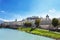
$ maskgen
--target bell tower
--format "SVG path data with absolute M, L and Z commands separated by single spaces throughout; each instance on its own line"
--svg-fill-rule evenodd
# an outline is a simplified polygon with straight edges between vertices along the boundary
M 46 16 L 46 20 L 49 20 L 49 16 L 47 14 Z
M 15 19 L 15 22 L 17 22 L 17 19 Z

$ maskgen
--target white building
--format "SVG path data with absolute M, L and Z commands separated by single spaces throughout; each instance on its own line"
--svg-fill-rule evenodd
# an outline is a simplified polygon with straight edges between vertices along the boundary
M 51 20 L 47 14 L 46 17 L 47 18 L 41 18 L 41 25 L 50 25 L 51 24 Z
M 22 25 L 26 22 L 30 22 L 34 25 L 36 19 L 41 19 L 40 27 L 41 26 L 42 27 L 46 26 L 47 28 L 51 23 L 51 21 L 48 15 L 47 14 L 46 18 L 40 18 L 36 16 L 29 17 L 21 21 L 17 21 L 17 18 L 15 21 L 11 22 L 6 22 L 3 24 L 8 25 Z
M 47 18 L 41 18 L 41 20 L 40 27 L 44 29 L 49 29 L 49 28 L 51 24 L 51 20 L 47 14 L 46 17 Z

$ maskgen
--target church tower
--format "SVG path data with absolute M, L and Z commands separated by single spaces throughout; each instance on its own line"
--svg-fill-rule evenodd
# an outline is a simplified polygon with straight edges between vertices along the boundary
M 15 22 L 17 22 L 17 19 L 15 19 Z
M 46 16 L 46 20 L 49 20 L 49 16 L 47 14 Z

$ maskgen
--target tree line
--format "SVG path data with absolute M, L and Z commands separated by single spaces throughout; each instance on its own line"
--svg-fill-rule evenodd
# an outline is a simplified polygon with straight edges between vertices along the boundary
M 52 27 L 57 27 L 58 30 L 58 25 L 60 25 L 60 21 L 56 18 L 53 18 L 51 24 L 54 26 Z M 41 19 L 36 19 L 34 24 L 35 24 L 36 27 L 40 27 L 39 26 L 41 22 Z M 24 26 L 29 27 L 33 26 L 32 25 L 32 23 L 30 22 L 26 22 L 25 21 Z

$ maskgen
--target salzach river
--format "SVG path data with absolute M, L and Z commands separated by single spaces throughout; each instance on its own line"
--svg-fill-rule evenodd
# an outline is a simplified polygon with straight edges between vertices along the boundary
M 35 35 L 24 32 L 16 30 L 3 28 L 1 29 L 0 30 L 0 40 L 54 40 L 54 39 L 46 37 L 40 36 Z

